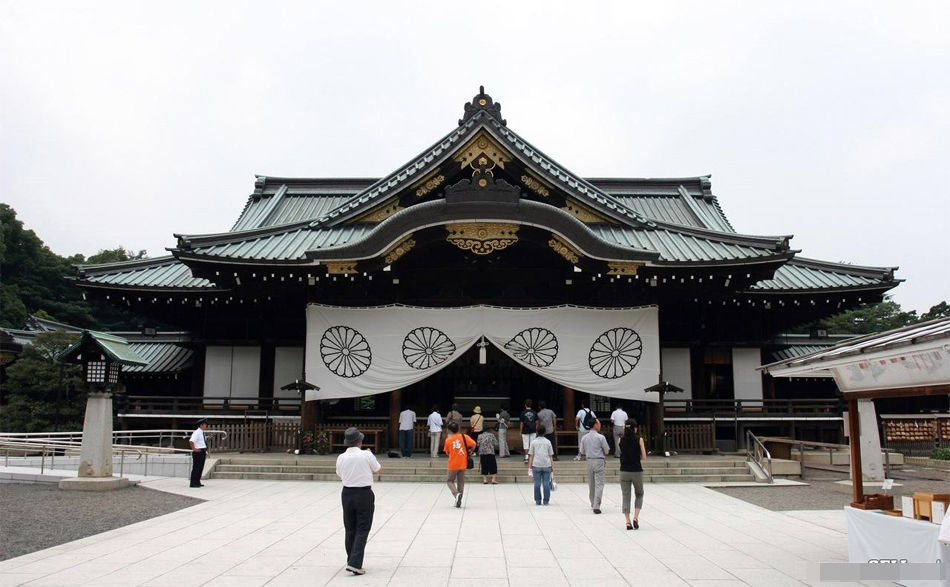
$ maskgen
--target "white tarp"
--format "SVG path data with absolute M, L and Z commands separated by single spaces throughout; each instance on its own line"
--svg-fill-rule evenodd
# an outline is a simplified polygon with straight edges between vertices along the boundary
M 609 397 L 656 402 L 656 394 L 646 394 L 643 390 L 659 381 L 658 307 L 603 309 L 570 306 L 524 309 L 478 306 L 455 308 L 422 308 L 397 305 L 357 308 L 311 304 L 307 306 L 306 379 L 320 387 L 320 391 L 307 393 L 307 400 L 364 396 L 398 390 L 428 377 L 458 358 L 484 335 L 485 339 L 523 366 L 548 379 L 575 390 Z

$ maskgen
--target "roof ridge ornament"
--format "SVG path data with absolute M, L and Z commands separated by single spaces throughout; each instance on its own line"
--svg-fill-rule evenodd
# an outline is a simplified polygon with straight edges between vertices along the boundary
M 463 118 L 458 121 L 459 126 L 461 126 L 478 112 L 484 111 L 496 118 L 504 127 L 508 123 L 502 118 L 500 110 L 501 107 L 499 102 L 494 102 L 492 98 L 484 92 L 484 86 L 480 86 L 479 92 L 470 103 L 465 103 Z

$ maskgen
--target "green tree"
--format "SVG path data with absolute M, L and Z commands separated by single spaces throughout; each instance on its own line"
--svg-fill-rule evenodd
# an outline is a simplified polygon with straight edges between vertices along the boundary
M 38 334 L 30 345 L 25 346 L 19 358 L 6 369 L 0 414 L 0 431 L 11 432 L 41 432 L 78 430 L 82 428 L 85 405 L 85 394 L 77 391 L 82 382 L 80 366 L 58 363 L 54 358 L 76 339 L 76 335 L 60 331 Z
M 920 316 L 920 321 L 927 321 L 950 316 L 950 305 L 945 301 L 943 301 L 933 306 L 926 312 Z
M 125 309 L 98 303 L 90 303 L 82 299 L 82 292 L 67 279 L 76 275 L 74 265 L 88 263 L 106 263 L 145 258 L 145 250 L 134 252 L 121 247 L 103 249 L 88 259 L 79 254 L 64 258 L 50 251 L 33 231 L 26 230 L 10 206 L 0 203 L 0 327 L 22 328 L 29 315 L 39 315 L 78 327 L 102 330 L 138 330 L 147 320 Z
M 64 278 L 75 273 L 69 261 L 57 255 L 48 249 L 32 230 L 25 230 L 21 221 L 17 219 L 15 211 L 9 205 L 0 203 L 0 303 L 0 326 L 20 328 L 29 314 L 42 309 L 59 321 L 82 327 L 96 327 L 97 323 L 77 288 Z
M 880 332 L 912 324 L 918 321 L 916 311 L 904 312 L 898 304 L 890 299 L 886 300 L 876 304 L 866 305 L 831 317 L 822 321 L 822 325 L 828 329 L 829 334 L 867 334 Z
M 113 249 L 102 249 L 85 260 L 85 264 L 102 264 L 133 260 L 137 260 L 146 258 L 147 250 L 141 250 L 134 252 L 120 246 Z

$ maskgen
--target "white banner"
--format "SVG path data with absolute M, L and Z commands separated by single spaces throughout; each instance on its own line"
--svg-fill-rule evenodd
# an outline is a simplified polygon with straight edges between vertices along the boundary
M 658 307 L 602 309 L 567 306 L 525 309 L 478 306 L 455 308 L 425 308 L 396 305 L 379 307 L 357 308 L 309 304 L 307 310 L 306 379 L 320 387 L 320 391 L 307 393 L 307 400 L 366 396 L 404 388 L 433 374 L 463 354 L 484 335 L 487 340 L 517 362 L 541 376 L 575 390 L 615 398 L 657 402 L 657 396 L 642 391 L 659 381 Z

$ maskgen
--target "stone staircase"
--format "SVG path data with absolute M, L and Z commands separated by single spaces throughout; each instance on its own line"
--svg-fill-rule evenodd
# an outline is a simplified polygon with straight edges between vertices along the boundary
M 335 471 L 336 455 L 244 454 L 215 456 L 217 462 L 209 477 L 216 479 L 305 480 L 338 481 Z M 649 457 L 644 464 L 644 482 L 663 483 L 687 482 L 694 483 L 751 482 L 755 480 L 743 456 L 731 455 L 695 456 L 679 455 L 671 457 Z M 385 482 L 443 482 L 445 476 L 446 460 L 444 456 L 436 459 L 417 455 L 409 459 L 379 457 L 383 472 L 381 480 Z M 497 478 L 500 483 L 532 483 L 531 478 L 527 476 L 527 468 L 519 454 L 509 458 L 498 459 L 499 469 Z M 586 464 L 562 457 L 555 465 L 555 474 L 559 483 L 581 483 L 585 481 Z M 607 483 L 618 481 L 619 459 L 608 456 L 606 478 Z M 475 469 L 469 472 L 468 480 L 481 479 L 477 457 Z

